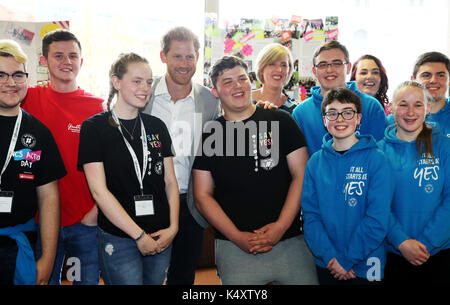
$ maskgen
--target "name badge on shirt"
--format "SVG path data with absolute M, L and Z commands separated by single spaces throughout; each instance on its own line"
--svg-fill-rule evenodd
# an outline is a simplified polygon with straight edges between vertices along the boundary
M 136 195 L 134 196 L 135 206 L 136 216 L 141 216 L 154 215 L 153 195 Z
M 10 191 L 1 191 L 0 194 L 0 213 L 11 213 L 12 209 L 12 204 L 14 192 Z

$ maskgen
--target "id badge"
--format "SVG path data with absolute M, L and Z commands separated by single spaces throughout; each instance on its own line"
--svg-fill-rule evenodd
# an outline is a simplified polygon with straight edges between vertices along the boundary
M 136 216 L 141 216 L 154 215 L 153 195 L 135 195 L 134 198 L 135 206 Z
M 0 194 L 0 213 L 11 213 L 12 209 L 12 204 L 14 193 L 15 192 L 9 191 L 1 191 Z

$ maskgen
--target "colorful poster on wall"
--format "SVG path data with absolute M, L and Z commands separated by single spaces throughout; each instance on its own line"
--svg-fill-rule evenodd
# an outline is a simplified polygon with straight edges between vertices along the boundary
M 203 82 L 205 86 L 209 86 L 209 79 L 208 74 L 211 67 L 211 61 L 214 56 L 212 47 L 214 38 L 219 36 L 220 32 L 217 26 L 217 14 L 213 13 L 207 13 L 205 17 L 205 26 L 204 57 Z
M 325 38 L 327 41 L 332 40 L 337 40 L 339 32 L 338 31 L 338 17 L 336 16 L 328 16 L 330 17 L 326 17 L 325 22 L 324 30 L 325 32 Z
M 29 75 L 29 84 L 34 85 L 38 81 L 49 80 L 47 68 L 43 66 L 40 60 L 42 53 L 42 39 L 45 34 L 56 29 L 69 29 L 70 25 L 69 21 L 37 22 L 25 22 L 1 21 L 0 19 L 0 38 L 13 40 L 19 43 L 28 57 L 27 68 Z
M 205 46 L 210 42 L 210 49 L 205 48 L 205 57 L 211 58 L 209 62 L 205 62 L 205 78 L 207 69 L 206 65 L 212 64 L 224 55 L 232 55 L 240 57 L 246 62 L 249 68 L 249 75 L 254 74 L 254 70 L 256 66 L 256 60 L 259 53 L 266 45 L 274 42 L 279 43 L 287 47 L 291 52 L 294 63 L 294 72 L 293 77 L 288 85 L 292 84 L 287 90 L 297 100 L 304 100 L 309 93 L 309 89 L 315 84 L 314 76 L 312 72 L 312 57 L 316 49 L 322 45 L 328 40 L 337 38 L 338 22 L 338 17 L 328 17 L 325 19 L 305 19 L 298 15 L 293 15 L 288 19 L 283 19 L 278 16 L 263 20 L 253 19 L 229 20 L 224 22 L 225 28 L 218 29 L 219 34 L 211 37 L 210 41 L 206 38 Z M 303 91 L 300 90 L 300 83 L 303 82 Z M 211 34 L 211 29 L 207 27 L 207 32 Z

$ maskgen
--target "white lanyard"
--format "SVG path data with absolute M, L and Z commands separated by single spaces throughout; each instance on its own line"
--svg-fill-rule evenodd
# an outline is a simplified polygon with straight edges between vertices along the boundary
M 115 122 L 119 125 L 118 128 L 121 134 L 133 160 L 136 175 L 140 185 L 141 193 L 143 195 L 143 182 L 147 168 L 148 158 L 148 153 L 147 138 L 145 128 L 142 120 L 139 114 L 139 118 L 141 123 L 141 137 L 143 153 L 143 167 L 142 172 L 137 158 L 137 157 L 133 149 L 128 141 L 125 137 L 122 131 L 119 119 L 113 110 L 111 110 L 112 116 Z
M 7 154 L 5 164 L 4 162 L 3 168 L 0 174 L 0 187 L 1 185 L 1 177 L 6 170 L 11 158 L 13 155 L 14 151 L 18 138 L 20 128 L 22 119 L 22 111 L 23 110 L 19 109 L 19 113 L 17 118 L 16 121 L 11 140 Z

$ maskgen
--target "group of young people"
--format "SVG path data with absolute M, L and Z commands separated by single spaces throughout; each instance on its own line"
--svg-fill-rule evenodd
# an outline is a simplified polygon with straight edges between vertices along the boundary
M 192 189 L 191 169 L 195 155 L 193 151 L 202 133 L 194 133 L 195 126 L 218 117 L 219 103 L 207 88 L 193 83 L 200 44 L 196 36 L 183 26 L 171 30 L 162 39 L 161 60 L 167 65 L 167 73 L 162 77 L 154 79 L 147 59 L 133 53 L 121 54 L 110 68 L 110 93 L 106 102 L 80 88 L 77 83 L 77 77 L 83 62 L 80 42 L 74 34 L 65 30 L 57 30 L 46 34 L 43 40 L 42 60 L 49 70 L 50 81 L 47 87 L 27 87 L 26 56 L 18 44 L 9 40 L 0 40 L 1 80 L 0 116 L 2 125 L 1 162 L 0 259 L 0 283 L 5 284 L 60 284 L 65 260 L 71 262 L 74 272 L 71 276 L 74 285 L 98 285 L 101 276 L 105 284 L 193 284 L 198 260 L 201 253 L 204 229 L 208 224 L 194 208 Z M 22 115 L 35 124 L 30 127 L 21 122 Z M 35 268 L 25 272 L 20 267 L 25 262 Z M 150 102 L 151 107 L 141 110 Z
M 445 55 L 435 52 L 424 54 L 413 73 L 414 81 L 402 83 L 395 91 L 388 107 L 394 124 L 388 125 L 387 112 L 376 98 L 362 92 L 357 82 L 345 82 L 351 66 L 347 49 L 337 41 L 328 42 L 317 50 L 313 58 L 313 72 L 321 86 L 312 88 L 312 97 L 294 107 L 281 90 L 294 70 L 289 50 L 278 44 L 267 45 L 258 57 L 256 76 L 263 85 L 257 92 L 252 92 L 247 65 L 235 56 L 223 56 L 210 70 L 212 90 L 193 82 L 200 46 L 198 39 L 188 28 L 177 27 L 164 34 L 160 55 L 167 68 L 163 76 L 154 78 L 148 60 L 135 53 L 120 54 L 109 70 L 110 92 L 105 102 L 78 87 L 76 77 L 82 65 L 81 44 L 70 31 L 59 30 L 46 34 L 43 40 L 43 60 L 50 72 L 49 87 L 27 87 L 26 56 L 17 44 L 8 40 L 0 41 L 0 169 L 0 283 L 5 284 L 60 284 L 64 257 L 76 257 L 82 270 L 73 284 L 98 284 L 100 275 L 106 284 L 192 285 L 202 246 L 204 229 L 210 225 L 215 229 L 215 261 L 222 284 L 360 284 L 403 281 L 447 283 L 446 275 L 450 268 L 449 181 L 448 97 L 450 63 Z M 271 102 L 271 109 L 255 106 L 257 100 Z

